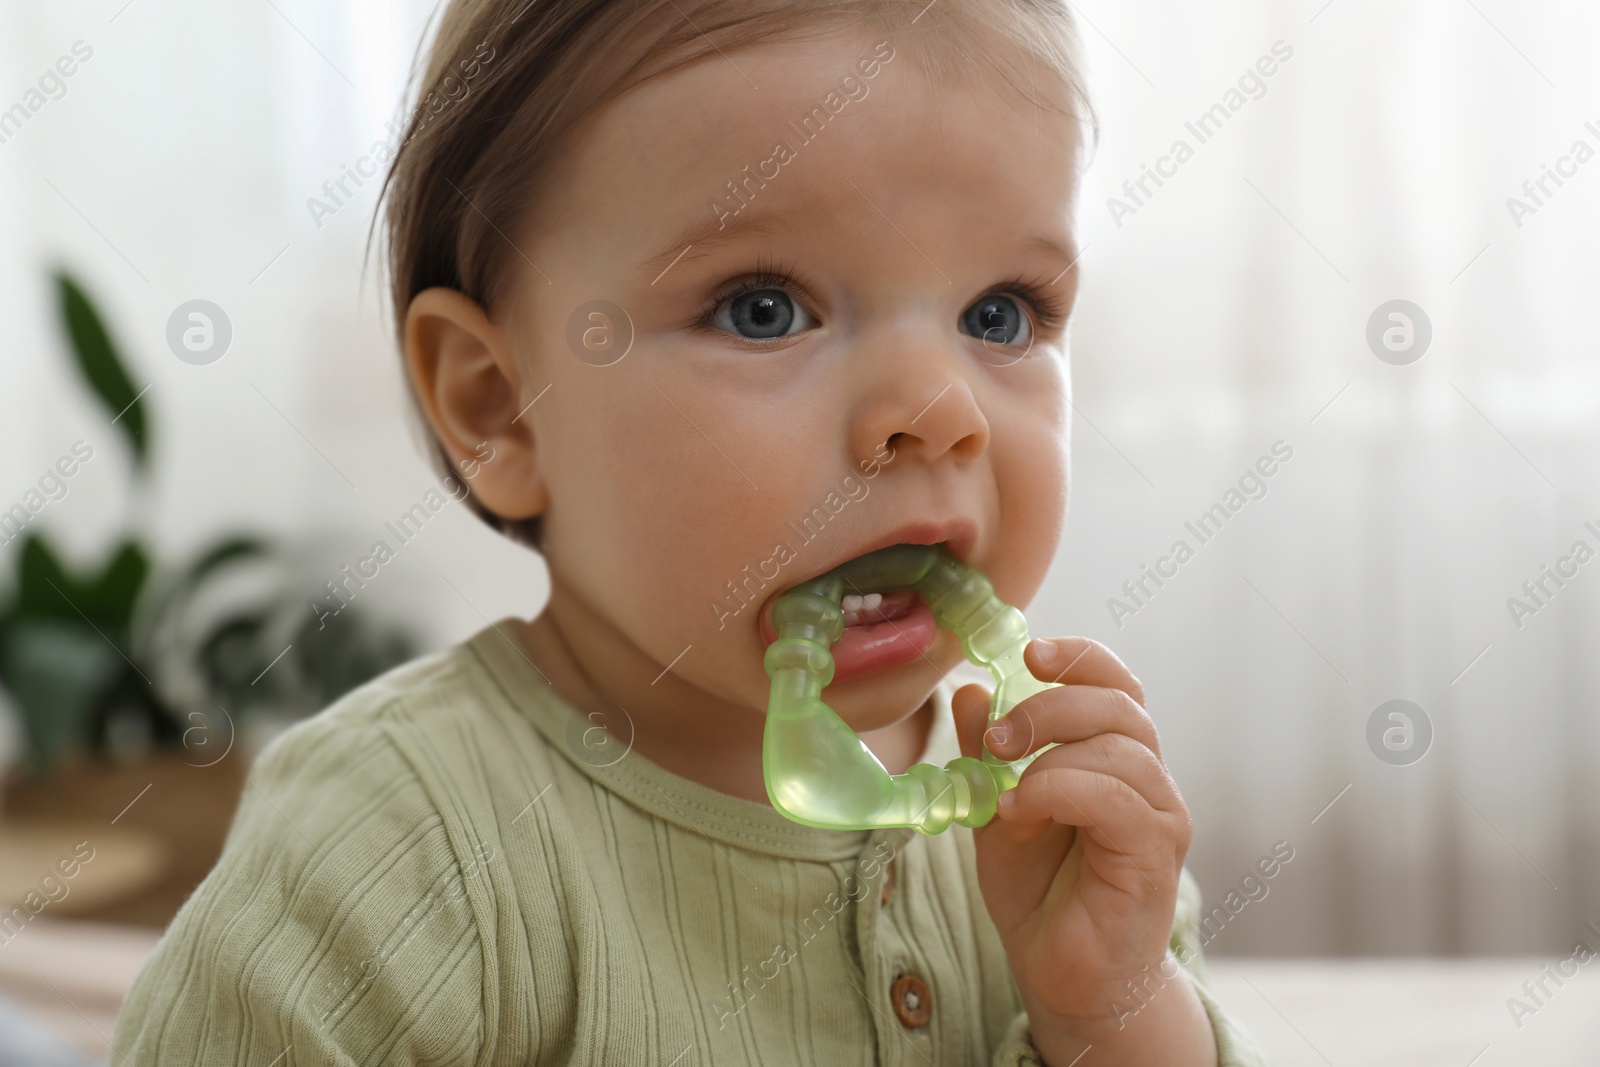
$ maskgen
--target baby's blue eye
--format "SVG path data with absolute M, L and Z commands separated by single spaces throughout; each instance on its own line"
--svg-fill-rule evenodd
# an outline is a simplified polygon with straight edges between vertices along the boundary
M 999 293 L 984 297 L 964 311 L 960 322 L 964 331 L 993 345 L 1012 345 L 1031 341 L 1031 322 L 1028 316 L 1013 298 Z
M 804 329 L 811 323 L 804 309 L 782 290 L 767 288 L 742 293 L 727 302 L 712 318 L 712 325 L 749 339 L 766 340 L 783 337 Z

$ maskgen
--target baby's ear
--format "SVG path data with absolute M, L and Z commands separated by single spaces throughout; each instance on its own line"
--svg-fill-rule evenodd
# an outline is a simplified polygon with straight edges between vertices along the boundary
M 469 482 L 474 497 L 492 512 L 506 519 L 528 519 L 541 513 L 549 503 L 536 460 L 532 418 L 523 417 L 531 400 L 522 363 L 518 361 L 506 332 L 494 324 L 479 304 L 457 290 L 435 286 L 416 295 L 408 307 L 404 331 L 405 361 L 414 391 L 435 435 L 458 473 Z

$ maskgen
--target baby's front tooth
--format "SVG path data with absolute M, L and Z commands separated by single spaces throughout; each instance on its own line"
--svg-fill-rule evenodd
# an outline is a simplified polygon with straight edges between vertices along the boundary
M 882 603 L 883 597 L 881 593 L 872 593 L 864 596 L 863 601 L 863 607 L 869 610 L 877 610 Z
M 840 603 L 841 610 L 847 614 L 858 613 L 863 605 L 864 597 L 852 594 L 843 596 Z

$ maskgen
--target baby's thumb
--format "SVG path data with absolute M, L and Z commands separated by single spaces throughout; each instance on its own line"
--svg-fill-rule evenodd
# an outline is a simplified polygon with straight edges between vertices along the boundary
M 964 686 L 955 692 L 952 698 L 952 709 L 961 755 L 974 758 L 982 758 L 982 735 L 987 723 L 990 693 L 981 685 L 973 683 Z

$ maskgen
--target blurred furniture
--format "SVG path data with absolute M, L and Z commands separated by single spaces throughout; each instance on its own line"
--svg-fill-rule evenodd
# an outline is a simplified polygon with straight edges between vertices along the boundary
M 67 895 L 46 904 L 29 927 L 45 919 L 82 919 L 163 928 L 217 860 L 243 785 L 246 762 L 237 750 L 210 766 L 196 766 L 189 752 L 158 751 L 145 760 L 122 766 L 91 758 L 77 758 L 50 777 L 8 781 L 0 808 L 0 901 L 8 912 L 31 891 L 42 894 L 39 883 L 82 841 L 94 850 L 94 857 L 66 882 Z
M 125 994 L 167 924 L 217 860 L 241 790 L 247 763 L 239 750 L 205 767 L 192 752 L 157 751 L 141 761 L 122 765 L 80 755 L 49 776 L 8 780 L 0 806 L 0 999 L 0 1066 L 72 1063 L 44 1053 L 34 1029 L 42 1029 L 94 1062 L 108 1063 L 112 1031 Z
M 110 1040 L 118 1011 L 141 966 L 159 939 L 160 931 L 147 927 L 64 921 L 39 916 L 0 949 L 0 992 L 30 1014 L 30 1021 L 47 1027 L 72 1047 L 102 1063 L 110 1060 Z M 0 1021 L 0 1050 L 6 1049 L 10 1034 Z

